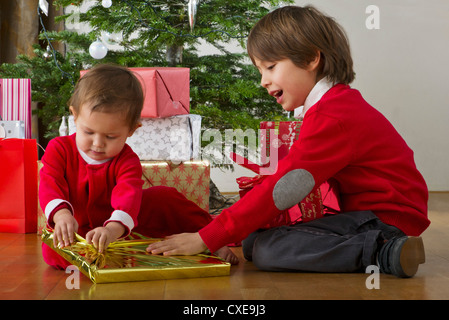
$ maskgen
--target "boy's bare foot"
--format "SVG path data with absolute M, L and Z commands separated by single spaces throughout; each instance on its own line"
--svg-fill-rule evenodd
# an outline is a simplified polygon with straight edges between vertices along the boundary
M 223 247 L 214 252 L 214 256 L 215 255 L 225 260 L 225 261 L 234 265 L 239 263 L 239 259 L 238 258 L 227 246 Z

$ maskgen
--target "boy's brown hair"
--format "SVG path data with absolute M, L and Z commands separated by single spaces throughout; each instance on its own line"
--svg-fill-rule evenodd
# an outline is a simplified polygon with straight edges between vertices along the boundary
M 311 6 L 300 7 L 296 6 L 286 6 L 275 10 L 265 16 L 254 26 L 249 35 L 247 43 L 248 53 L 254 64 L 254 58 L 264 61 L 277 61 L 288 58 L 298 67 L 305 68 L 317 55 L 320 51 L 320 63 L 318 77 L 327 76 L 330 82 L 348 84 L 354 80 L 355 76 L 348 38 L 342 27 L 332 18 L 325 15 Z
M 91 112 L 95 111 L 109 113 L 120 113 L 125 115 L 127 123 L 132 131 L 139 125 L 144 98 L 142 87 L 140 82 L 133 73 L 133 72 L 126 68 L 121 66 L 105 64 L 101 64 L 96 66 L 81 77 L 75 87 L 74 93 L 67 104 L 72 107 L 76 114 L 79 114 L 81 106 L 90 106 Z

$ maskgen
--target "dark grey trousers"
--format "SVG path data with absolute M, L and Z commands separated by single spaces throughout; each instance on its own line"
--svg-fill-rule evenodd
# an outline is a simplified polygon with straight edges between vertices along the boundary
M 403 232 L 397 228 L 383 223 L 370 211 L 357 211 L 328 216 L 315 220 L 290 226 L 284 226 L 266 230 L 260 230 L 251 234 L 243 242 L 243 252 L 245 259 L 252 261 L 259 269 L 269 271 L 341 272 L 364 272 L 367 266 L 375 264 L 378 250 L 384 241 L 396 236 L 405 236 Z

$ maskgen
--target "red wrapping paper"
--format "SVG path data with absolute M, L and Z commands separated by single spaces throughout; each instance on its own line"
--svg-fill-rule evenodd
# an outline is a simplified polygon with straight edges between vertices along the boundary
M 301 125 L 302 125 L 302 121 L 265 121 L 260 123 L 261 160 L 261 164 L 266 164 L 271 161 L 280 160 L 286 156 L 294 142 L 298 139 Z M 272 156 L 271 152 L 277 151 L 277 158 Z
M 128 68 L 134 72 L 141 83 L 144 93 L 144 103 L 141 118 L 164 118 L 176 115 L 189 114 L 190 106 L 190 68 L 170 67 L 143 67 L 139 68 Z M 80 74 L 83 76 L 89 70 L 82 70 Z

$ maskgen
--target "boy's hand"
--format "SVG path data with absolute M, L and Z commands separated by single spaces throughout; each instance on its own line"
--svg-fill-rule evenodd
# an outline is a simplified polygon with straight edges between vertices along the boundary
M 88 244 L 93 244 L 96 249 L 101 253 L 105 252 L 104 251 L 110 243 L 115 241 L 125 232 L 125 227 L 121 223 L 115 222 L 110 222 L 104 227 L 98 227 L 90 231 L 86 235 L 86 240 Z
M 53 217 L 53 221 L 55 224 L 54 230 L 53 243 L 54 247 L 57 247 L 59 243 L 63 247 L 69 246 L 74 241 L 74 233 L 78 231 L 78 224 L 76 220 L 68 209 L 62 209 L 55 213 Z
M 204 251 L 207 247 L 203 241 L 198 233 L 184 233 L 175 235 L 167 236 L 165 240 L 151 244 L 147 247 L 146 251 L 153 254 L 174 255 L 192 255 L 200 253 Z

